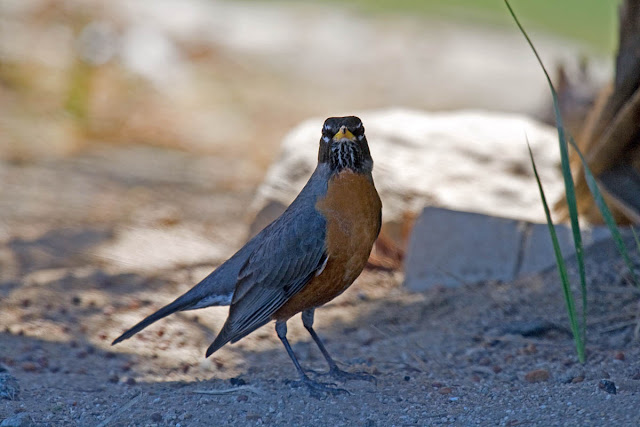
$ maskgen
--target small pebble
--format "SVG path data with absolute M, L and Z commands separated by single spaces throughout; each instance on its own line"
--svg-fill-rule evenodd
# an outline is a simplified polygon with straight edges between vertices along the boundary
M 622 352 L 618 352 L 614 357 L 615 360 L 624 361 L 625 359 L 625 354 Z
M 38 369 L 37 365 L 35 363 L 31 362 L 24 362 L 21 367 L 23 371 L 28 372 L 36 372 Z
M 130 386 L 132 386 L 136 384 L 136 380 L 133 378 L 129 378 L 126 380 L 126 384 Z
M 160 422 L 164 419 L 163 418 L 161 414 L 156 412 L 156 413 L 151 414 L 151 420 L 154 422 Z
M 246 395 L 239 395 L 236 400 L 238 402 L 244 402 L 248 401 L 248 396 Z
M 443 395 L 450 394 L 452 391 L 453 390 L 449 387 L 443 387 L 439 389 L 439 393 Z
M 550 374 L 548 370 L 544 369 L 537 369 L 539 370 L 534 370 L 527 373 L 524 378 L 527 382 L 532 383 L 542 382 L 546 381 L 550 378 Z
M 617 392 L 615 384 L 613 381 L 603 379 L 599 381 L 598 387 L 606 392 L 610 394 L 616 394 Z
M 246 381 L 244 379 L 236 377 L 232 378 L 231 377 L 229 381 L 232 386 L 239 386 L 246 385 Z

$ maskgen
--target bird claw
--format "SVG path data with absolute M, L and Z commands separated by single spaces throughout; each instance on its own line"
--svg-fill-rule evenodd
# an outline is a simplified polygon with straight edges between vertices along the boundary
M 319 398 L 323 398 L 329 394 L 334 396 L 341 394 L 350 394 L 347 390 L 336 387 L 336 384 L 330 383 L 323 383 L 315 381 L 306 376 L 301 379 L 293 381 L 291 380 L 285 382 L 292 387 L 300 387 L 305 386 L 309 389 L 310 393 L 313 397 Z

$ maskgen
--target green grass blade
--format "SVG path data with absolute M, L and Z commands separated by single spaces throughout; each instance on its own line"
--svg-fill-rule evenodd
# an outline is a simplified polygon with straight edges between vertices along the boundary
M 556 259 L 556 263 L 561 280 L 565 300 L 571 328 L 580 363 L 585 363 L 585 346 L 584 335 L 582 335 L 577 320 L 574 301 L 571 289 L 565 262 L 561 251 L 556 232 L 555 227 L 552 221 L 550 212 L 540 178 L 536 166 L 532 151 L 528 141 L 527 142 L 531 162 L 543 205 Z
M 632 226 L 631 225 L 631 230 L 633 234 L 636 243 L 637 249 L 637 250 L 640 254 L 640 240 L 637 235 L 634 227 Z
M 565 188 L 565 195 L 567 203 L 573 238 L 580 280 L 582 301 L 582 328 L 581 332 L 583 341 L 586 340 L 587 295 L 586 276 L 582 239 L 581 234 L 578 216 L 577 203 L 575 192 L 575 186 L 570 166 L 567 140 L 563 120 L 559 108 L 559 104 L 557 94 L 550 77 L 533 43 L 519 21 L 509 3 L 508 0 L 504 1 L 511 15 L 533 52 L 544 74 L 551 92 L 553 101 L 553 105 L 557 124 L 558 138 L 561 160 L 561 167 Z
M 584 168 L 586 182 L 593 196 L 597 206 L 605 221 L 611 233 L 616 246 L 629 270 L 635 285 L 640 287 L 640 283 L 634 270 L 632 262 L 616 223 L 599 189 L 595 178 L 589 168 L 586 161 L 574 140 L 571 136 L 569 141 L 578 154 Z

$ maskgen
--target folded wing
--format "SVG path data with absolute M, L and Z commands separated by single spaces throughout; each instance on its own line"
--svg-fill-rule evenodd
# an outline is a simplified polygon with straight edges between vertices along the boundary
M 312 213 L 287 212 L 264 233 L 263 242 L 249 257 L 239 273 L 238 280 L 227 320 L 219 334 L 207 351 L 207 357 L 230 341 L 235 342 L 268 322 L 273 314 L 290 298 L 302 289 L 323 265 L 326 259 L 325 239 L 326 229 L 326 221 L 314 208 Z

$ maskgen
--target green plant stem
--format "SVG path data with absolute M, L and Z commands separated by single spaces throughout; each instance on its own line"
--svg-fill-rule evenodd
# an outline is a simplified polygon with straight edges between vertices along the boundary
M 552 242 L 558 270 L 561 279 L 563 292 L 570 321 L 570 325 L 579 359 L 581 363 L 585 363 L 585 343 L 578 324 L 576 315 L 574 302 L 565 262 L 561 251 L 554 224 L 553 223 L 548 205 L 529 142 L 527 141 L 528 150 L 535 177 L 538 187 L 544 209 L 548 227 Z
M 567 139 L 557 96 L 556 92 L 550 77 L 534 45 L 519 21 L 510 5 L 508 0 L 504 0 L 507 7 L 511 15 L 530 47 L 544 73 L 552 94 L 561 159 L 561 167 L 564 181 L 565 193 L 569 214 L 580 280 L 582 303 L 582 327 L 576 331 L 580 336 L 579 340 L 583 347 L 586 340 L 587 297 L 586 276 L 582 240 L 578 216 L 577 203 L 575 192 L 575 186 L 570 167 Z M 567 302 L 567 306 L 574 306 L 573 296 L 565 290 L 565 299 L 568 298 Z M 577 323 L 570 312 L 570 320 L 572 324 Z M 584 348 L 583 348 L 581 362 L 584 362 Z M 563 281 L 563 288 L 568 286 Z

